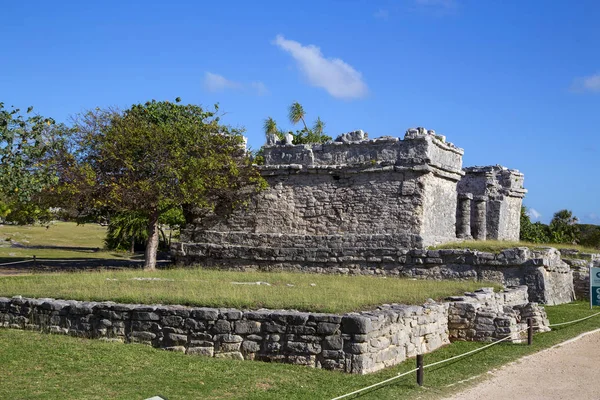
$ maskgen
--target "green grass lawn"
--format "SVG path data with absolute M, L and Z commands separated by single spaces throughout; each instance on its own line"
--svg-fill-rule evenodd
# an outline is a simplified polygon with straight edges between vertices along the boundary
M 378 382 L 414 368 L 414 359 L 374 374 L 358 376 L 297 366 L 249 361 L 232 361 L 182 355 L 141 345 L 113 343 L 17 330 L 1 329 L 0 334 L 0 399 L 143 399 L 159 394 L 171 400 L 183 399 L 329 399 Z M 580 334 L 600 327 L 600 316 L 570 326 L 560 327 L 551 332 L 536 335 L 532 346 L 521 344 L 501 344 L 462 359 L 425 370 L 424 388 L 417 387 L 413 373 L 358 397 L 362 399 L 437 399 L 484 379 L 487 371 Z M 571 320 L 592 314 L 587 303 L 572 303 L 547 308 L 551 323 Z M 481 343 L 457 342 L 424 356 L 428 364 L 483 346 Z M 532 391 L 536 383 L 532 381 Z
M 469 240 L 471 241 L 452 242 L 430 247 L 432 249 L 468 249 L 486 252 L 497 253 L 505 249 L 517 247 L 527 247 L 533 249 L 539 249 L 547 247 L 552 247 L 560 249 L 568 249 L 575 250 L 586 253 L 600 253 L 600 249 L 590 248 L 578 245 L 562 244 L 550 243 L 546 244 L 542 244 L 518 241 L 503 241 L 491 240 L 481 241 Z
M 483 286 L 500 286 L 484 282 L 416 280 L 395 278 L 381 278 L 366 276 L 342 276 L 318 274 L 297 273 L 236 272 L 198 269 L 171 269 L 148 272 L 132 270 L 64 273 L 58 274 L 38 274 L 18 276 L 0 277 L 0 296 L 48 297 L 83 300 L 109 300 L 126 303 L 165 304 L 175 304 L 218 307 L 290 309 L 326 312 L 343 312 L 367 309 L 385 303 L 422 304 L 429 298 L 437 300 L 477 289 Z M 268 283 L 270 285 L 242 284 L 254 282 Z M 136 280 L 135 278 L 157 278 L 157 280 Z
M 35 256 L 40 259 L 70 259 L 103 258 L 111 259 L 129 257 L 128 253 L 108 251 L 103 250 L 106 228 L 97 224 L 88 224 L 80 225 L 70 222 L 52 222 L 47 226 L 24 226 L 0 225 L 0 260 L 6 262 L 15 259 L 27 259 Z M 19 247 L 11 246 L 11 241 L 19 243 Z

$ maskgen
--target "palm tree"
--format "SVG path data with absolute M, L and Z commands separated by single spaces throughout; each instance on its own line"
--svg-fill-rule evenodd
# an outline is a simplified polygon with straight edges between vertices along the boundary
M 271 117 L 266 118 L 264 121 L 263 127 L 266 135 L 271 134 L 279 135 L 279 131 L 277 127 L 276 121 Z
M 320 137 L 321 136 L 324 134 L 324 130 L 325 124 L 320 118 L 321 117 L 317 117 L 317 119 L 314 124 L 313 129 L 314 133 Z
M 307 126 L 304 119 L 305 115 L 305 112 L 302 106 L 299 102 L 294 102 L 290 107 L 288 116 L 291 122 L 294 124 L 299 123 L 297 122 L 302 121 L 307 132 L 311 132 L 310 131 Z

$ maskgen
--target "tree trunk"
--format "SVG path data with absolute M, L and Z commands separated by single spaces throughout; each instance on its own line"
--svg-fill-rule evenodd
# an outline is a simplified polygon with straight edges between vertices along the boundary
M 305 130 L 308 132 L 306 133 L 310 133 L 310 130 L 309 130 L 303 117 L 301 117 L 301 119 L 305 127 Z
M 148 240 L 146 245 L 145 254 L 145 259 L 144 270 L 156 270 L 156 264 L 157 254 L 159 242 L 159 232 L 158 225 L 159 211 L 157 207 L 156 209 L 151 212 L 149 220 L 148 229 Z
M 135 236 L 132 236 L 131 239 L 131 243 L 130 252 L 133 254 L 135 251 Z

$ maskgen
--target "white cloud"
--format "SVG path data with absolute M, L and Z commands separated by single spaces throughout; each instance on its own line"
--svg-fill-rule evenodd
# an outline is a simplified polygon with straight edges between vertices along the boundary
M 255 90 L 256 94 L 261 96 L 264 95 L 268 94 L 269 92 L 266 86 L 263 82 L 258 81 L 256 82 L 251 82 L 249 86 L 254 90 Z
M 204 79 L 204 86 L 208 91 L 213 92 L 218 92 L 223 91 L 229 89 L 239 89 L 243 86 L 236 82 L 227 79 L 221 75 L 212 73 L 206 71 Z
M 389 18 L 389 11 L 385 9 L 381 9 L 381 8 L 379 9 L 372 15 L 376 18 L 386 20 Z
M 319 47 L 312 45 L 305 46 L 298 42 L 286 39 L 281 35 L 277 35 L 274 44 L 290 54 L 295 60 L 300 70 L 312 86 L 324 88 L 332 97 L 347 99 L 359 98 L 364 96 L 368 93 L 367 85 L 363 82 L 361 73 L 342 60 L 337 58 L 325 58 L 322 53 Z
M 230 80 L 221 75 L 209 72 L 205 72 L 203 83 L 205 89 L 210 92 L 221 92 L 227 90 L 246 90 L 248 89 L 254 91 L 258 95 L 263 95 L 268 94 L 268 90 L 266 86 L 263 82 L 258 81 L 245 84 Z
M 528 208 L 527 211 L 527 213 L 531 220 L 535 221 L 540 219 L 542 216 L 543 215 L 533 208 Z
M 588 76 L 575 79 L 572 86 L 572 90 L 578 92 L 593 92 L 600 93 L 600 71 L 598 73 Z

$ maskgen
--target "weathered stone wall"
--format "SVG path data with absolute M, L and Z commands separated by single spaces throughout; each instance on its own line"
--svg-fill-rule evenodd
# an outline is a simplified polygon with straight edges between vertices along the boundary
M 422 206 L 423 220 L 421 227 L 420 235 L 423 239 L 423 245 L 428 246 L 448 242 L 456 239 L 456 222 L 457 204 L 456 183 L 455 181 L 439 179 L 432 174 L 428 174 L 421 179 L 423 190 L 423 202 Z
M 518 241 L 520 230 L 520 215 L 522 200 L 526 192 L 523 186 L 524 175 L 516 170 L 512 170 L 499 166 L 488 166 L 484 167 L 464 167 L 465 175 L 457 185 L 458 192 L 462 194 L 473 194 L 474 202 L 478 196 L 481 201 L 483 195 L 486 202 L 485 206 L 486 234 L 476 239 L 486 239 Z M 472 223 L 475 228 L 477 217 L 475 207 L 472 207 L 473 217 Z
M 364 132 L 358 131 L 340 135 L 335 142 L 310 145 L 292 145 L 289 137 L 282 143 L 272 135 L 263 149 L 265 165 L 258 167 L 268 184 L 268 189 L 253 196 L 246 207 L 227 214 L 218 207 L 212 211 L 191 208 L 188 216 L 190 221 L 181 233 L 181 242 L 172 249 L 177 263 L 197 263 L 217 265 L 221 257 L 224 266 L 248 267 L 302 269 L 330 269 L 335 261 L 338 268 L 378 268 L 377 263 L 384 263 L 384 270 L 402 269 L 403 265 L 391 266 L 404 256 L 403 249 L 421 249 L 427 246 L 463 239 L 517 239 L 519 234 L 520 203 L 525 191 L 522 187 L 523 174 L 499 166 L 462 169 L 463 150 L 445 141 L 445 137 L 421 128 L 407 130 L 403 140 L 387 137 L 369 140 Z
M 340 315 L 267 310 L 245 311 L 233 309 L 195 308 L 175 306 L 114 304 L 110 302 L 88 302 L 19 298 L 0 298 L 0 326 L 17 329 L 28 329 L 98 339 L 142 343 L 168 350 L 211 357 L 282 362 L 362 374 L 372 372 L 398 363 L 419 353 L 428 352 L 448 343 L 447 316 L 448 305 L 435 303 L 418 306 L 388 305 L 374 311 Z
M 458 297 L 452 297 L 448 299 L 452 301 L 449 311 L 448 327 L 451 340 L 482 341 L 493 341 L 510 336 L 512 342 L 521 342 L 527 337 L 523 331 L 527 328 L 527 319 L 531 318 L 535 333 L 549 331 L 547 316 L 544 309 L 535 303 L 528 302 L 528 286 L 520 286 L 496 294 L 489 287 Z
M 451 338 L 462 340 L 486 340 L 517 332 L 526 308 L 539 317 L 540 330 L 547 324 L 543 311 L 527 301 L 527 288 L 514 288 L 499 294 L 493 294 L 487 289 L 453 299 L 448 303 L 429 302 L 422 306 L 385 305 L 371 311 L 340 315 L 265 309 L 254 311 L 232 309 L 176 306 L 119 304 L 111 302 L 87 302 L 15 297 L 11 298 L 0 298 L 0 327 L 32 330 L 114 341 L 143 343 L 168 350 L 211 357 L 282 362 L 361 374 L 373 372 L 399 363 L 410 357 L 432 351 L 448 343 Z M 496 315 L 491 323 L 497 325 L 492 335 L 488 334 L 489 327 L 481 319 L 484 311 L 492 307 Z M 464 307 L 467 302 L 477 310 L 475 314 Z M 456 324 L 462 320 L 469 327 L 463 329 Z M 448 320 L 453 324 L 449 337 Z M 516 334 L 511 340 L 519 341 Z
M 600 267 L 600 254 L 591 254 L 581 253 L 576 251 L 562 250 L 568 257 L 563 258 L 563 261 L 570 266 L 572 271 L 575 296 L 577 300 L 589 300 L 590 289 L 589 284 L 589 270 L 590 266 L 596 267 Z
M 398 249 L 393 244 L 402 239 L 388 235 L 371 235 L 354 242 L 355 236 L 278 235 L 274 237 L 262 234 L 203 232 L 205 238 L 198 236 L 200 243 L 178 243 L 174 247 L 177 259 L 185 263 L 197 262 L 206 267 L 242 270 L 256 269 L 261 270 L 282 270 L 325 273 L 402 276 L 426 279 L 466 279 L 495 282 L 510 286 L 527 285 L 529 289 L 529 298 L 538 303 L 554 305 L 574 300 L 573 275 L 569 266 L 562 261 L 560 252 L 555 249 L 531 250 L 527 248 L 506 249 L 498 254 L 467 250 L 440 250 Z M 229 245 L 233 242 L 245 245 Z M 269 243 L 276 243 L 276 247 L 271 247 Z

